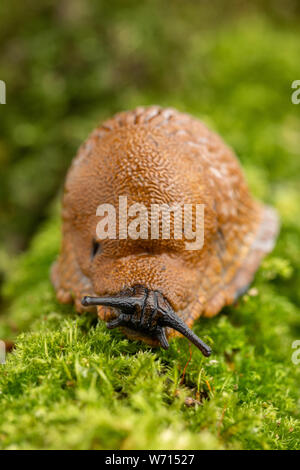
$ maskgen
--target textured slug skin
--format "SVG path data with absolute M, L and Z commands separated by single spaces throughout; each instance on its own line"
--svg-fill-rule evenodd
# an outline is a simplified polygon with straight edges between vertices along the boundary
M 249 285 L 264 255 L 272 250 L 278 229 L 277 217 L 274 210 L 255 201 L 250 194 L 238 161 L 231 149 L 199 120 L 175 110 L 153 106 L 120 113 L 94 130 L 80 149 L 69 170 L 66 180 L 63 201 L 63 238 L 60 256 L 53 266 L 51 276 L 59 301 L 65 303 L 74 301 L 77 310 L 82 313 L 81 298 L 85 295 L 98 295 L 115 294 L 125 288 L 140 284 L 150 289 L 160 291 L 168 300 L 177 314 L 190 326 L 201 315 L 208 317 L 216 315 L 224 305 L 231 304 Z M 119 196 L 127 196 L 128 207 L 135 203 L 143 203 L 150 212 L 150 204 L 204 204 L 204 244 L 201 250 L 185 250 L 185 240 L 175 240 L 172 229 L 170 240 L 134 240 L 128 239 L 102 240 L 97 254 L 92 258 L 93 241 L 96 237 L 96 226 L 100 219 L 96 215 L 97 206 L 108 202 L 118 208 Z M 97 307 L 99 317 L 107 322 L 115 316 L 113 309 Z M 124 330 L 129 337 L 138 337 L 136 332 Z M 144 341 L 155 344 L 154 340 L 143 336 Z M 177 333 L 168 329 L 168 336 Z

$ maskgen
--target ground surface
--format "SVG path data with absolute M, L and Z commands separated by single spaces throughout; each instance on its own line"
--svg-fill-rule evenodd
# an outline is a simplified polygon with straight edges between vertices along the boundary
M 255 196 L 276 207 L 281 217 L 281 233 L 275 250 L 264 262 L 249 293 L 234 307 L 227 308 L 215 319 L 197 321 L 195 331 L 214 348 L 214 355 L 206 360 L 193 346 L 191 360 L 188 342 L 182 339 L 173 340 L 168 351 L 154 351 L 142 344 L 128 341 L 117 331 L 109 331 L 89 315 L 78 317 L 72 308 L 57 304 L 49 279 L 49 269 L 59 250 L 60 230 L 57 203 L 21 257 L 10 256 L 0 248 L 0 268 L 4 279 L 0 320 L 0 338 L 13 339 L 17 347 L 8 355 L 6 365 L 0 365 L 0 447 L 6 449 L 59 448 L 82 449 L 234 448 L 251 449 L 295 449 L 300 447 L 300 403 L 299 399 L 300 365 L 292 362 L 292 342 L 300 338 L 299 308 L 300 304 L 300 248 L 299 189 L 300 107 L 291 103 L 291 81 L 299 79 L 300 35 L 298 26 L 279 22 L 263 13 L 240 15 L 216 27 L 210 25 L 200 31 L 192 10 L 168 10 L 170 24 L 149 15 L 148 6 L 136 6 L 134 11 L 114 15 L 106 29 L 115 26 L 111 50 L 98 48 L 94 29 L 88 27 L 81 12 L 75 19 L 61 18 L 54 32 L 40 26 L 53 18 L 46 13 L 40 14 L 41 25 L 23 33 L 28 55 L 17 55 L 8 72 L 16 84 L 20 63 L 29 68 L 31 78 L 43 76 L 45 81 L 30 82 L 31 95 L 37 98 L 35 106 L 22 95 L 25 110 L 27 105 L 41 118 L 29 122 L 24 115 L 13 121 L 20 107 L 7 108 L 8 118 L 0 153 L 5 182 L 1 187 L 7 198 L 5 220 L 10 228 L 28 236 L 33 230 L 28 221 L 40 220 L 38 201 L 47 202 L 61 179 L 63 169 L 77 144 L 94 126 L 99 118 L 108 116 L 113 111 L 151 103 L 173 106 L 198 116 L 215 129 L 234 147 L 242 162 L 248 181 Z M 61 42 L 69 45 L 74 57 L 66 70 L 57 69 L 58 82 L 47 67 L 59 59 Z M 5 166 L 11 154 L 15 156 L 10 169 Z M 100 49 L 103 68 L 96 69 Z M 78 85 L 83 76 L 86 81 L 84 92 Z M 93 86 L 98 73 L 102 76 L 97 88 Z M 74 31 L 86 39 L 73 38 Z M 127 82 L 118 82 L 120 76 L 127 77 Z M 121 66 L 117 74 L 114 68 L 115 62 Z M 12 224 L 11 213 L 19 216 Z M 55 94 L 50 83 L 56 83 Z

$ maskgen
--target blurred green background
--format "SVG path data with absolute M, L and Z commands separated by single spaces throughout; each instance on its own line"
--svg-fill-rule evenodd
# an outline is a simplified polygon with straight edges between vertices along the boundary
M 299 178 L 300 107 L 291 103 L 291 82 L 300 77 L 300 6 L 298 1 L 210 1 L 136 1 L 32 0 L 3 0 L 0 5 L 0 78 L 7 84 L 7 105 L 0 105 L 0 279 L 4 278 L 9 255 L 23 251 L 45 216 L 62 183 L 67 169 L 78 147 L 96 125 L 115 112 L 145 104 L 157 104 L 176 107 L 200 117 L 222 134 L 226 141 L 233 146 L 244 165 L 257 196 L 268 200 L 275 192 L 294 190 Z M 269 186 L 263 190 L 256 183 L 265 178 Z
M 10 251 L 15 252 L 25 249 L 31 236 L 47 213 L 48 205 L 55 196 L 78 146 L 98 122 L 115 112 L 143 104 L 158 104 L 177 107 L 202 117 L 219 131 L 236 150 L 243 162 L 265 171 L 272 185 L 284 180 L 294 179 L 299 169 L 299 108 L 290 104 L 291 82 L 299 76 L 299 27 L 300 7 L 297 1 L 276 2 L 216 1 L 142 1 L 28 0 L 3 0 L 0 6 L 0 78 L 7 83 L 7 105 L 0 108 L 0 179 L 1 210 L 0 239 Z
M 39 271 L 35 251 L 25 259 L 26 276 L 19 273 L 13 289 L 9 282 L 18 254 L 27 250 L 32 238 L 53 211 L 57 214 L 57 202 L 66 171 L 78 147 L 97 124 L 115 112 L 141 105 L 157 104 L 174 107 L 197 116 L 222 135 L 225 141 L 233 147 L 242 163 L 253 195 L 278 208 L 282 225 L 281 234 L 272 259 L 266 261 L 260 275 L 261 291 L 276 292 L 280 313 L 277 326 L 265 333 L 273 339 L 268 346 L 276 355 L 274 347 L 280 328 L 287 327 L 291 334 L 284 337 L 287 364 L 290 368 L 289 350 L 292 338 L 299 338 L 300 327 L 295 318 L 300 306 L 300 192 L 300 105 L 291 104 L 292 82 L 300 78 L 300 4 L 297 0 L 275 1 L 260 1 L 132 0 L 125 1 L 49 0 L 2 0 L 0 6 L 0 78 L 7 84 L 7 105 L 0 105 L 0 281 L 9 293 L 1 304 L 2 324 L 7 325 L 6 312 L 16 310 L 16 331 L 31 325 L 32 318 L 41 315 L 29 294 L 28 306 L 17 309 L 10 305 L 23 286 L 38 290 L 39 275 L 49 290 L 48 273 L 49 265 L 58 250 L 56 245 L 46 252 L 43 271 Z M 294 448 L 299 444 L 300 438 L 289 434 L 291 427 L 287 423 L 285 439 L 280 445 L 275 429 L 268 430 L 265 446 Z M 295 366 L 292 372 L 285 372 L 293 383 L 292 392 L 295 404 L 297 391 Z M 266 322 L 270 328 L 273 313 L 268 302 L 264 305 Z M 283 352 L 279 350 L 273 364 L 278 373 Z M 279 403 L 284 389 L 284 379 L 277 398 Z M 299 416 L 299 409 L 289 405 L 295 416 Z M 265 394 L 271 401 L 272 390 L 271 386 Z M 243 319 L 250 322 L 252 310 Z M 256 331 L 258 318 L 251 327 Z M 258 338 L 258 349 L 263 342 Z M 258 361 L 256 356 L 250 366 Z

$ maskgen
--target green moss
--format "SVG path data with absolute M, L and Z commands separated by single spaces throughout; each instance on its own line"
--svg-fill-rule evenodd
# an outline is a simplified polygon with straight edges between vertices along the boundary
M 299 366 L 292 362 L 292 342 L 299 337 L 300 275 L 299 162 L 300 108 L 290 103 L 291 82 L 299 77 L 299 29 L 267 18 L 263 13 L 244 16 L 239 14 L 221 27 L 212 15 L 205 28 L 199 28 L 195 6 L 181 8 L 179 2 L 157 19 L 149 3 L 132 1 L 133 8 L 108 12 L 102 2 L 93 2 L 84 11 L 55 20 L 61 13 L 50 14 L 41 7 L 35 29 L 25 28 L 21 52 L 6 70 L 20 103 L 7 109 L 8 118 L 0 144 L 1 186 L 6 208 L 1 230 L 8 226 L 8 233 L 32 233 L 32 221 L 46 215 L 45 204 L 58 185 L 74 149 L 101 116 L 136 105 L 156 103 L 175 106 L 199 116 L 216 128 L 237 151 L 254 194 L 278 208 L 282 223 L 280 237 L 273 253 L 262 264 L 251 289 L 235 306 L 225 309 L 214 320 L 199 319 L 193 328 L 213 347 L 213 356 L 206 360 L 193 346 L 191 360 L 183 373 L 190 356 L 189 343 L 183 339 L 174 339 L 168 351 L 154 350 L 141 343 L 129 341 L 118 331 L 109 331 L 91 315 L 78 316 L 72 307 L 58 304 L 49 280 L 49 269 L 59 250 L 60 224 L 56 209 L 34 239 L 28 251 L 16 260 L 0 249 L 0 269 L 5 275 L 0 331 L 0 338 L 16 340 L 16 347 L 0 370 L 0 447 L 4 449 L 59 448 L 82 449 L 240 448 L 245 449 L 297 449 L 300 444 Z M 4 16 L 8 44 L 12 47 L 14 20 Z M 28 90 L 24 92 L 19 81 L 20 67 L 28 78 Z M 12 171 L 7 163 L 13 154 Z M 100 22 L 104 33 L 97 34 Z M 26 110 L 30 113 L 33 123 L 27 119 Z M 78 0 L 77 7 L 88 5 Z M 56 73 L 49 72 L 57 66 Z
M 6 296 L 11 299 L 10 314 L 0 321 L 0 337 L 6 336 L 10 327 L 29 331 L 19 334 L 15 351 L 9 355 L 5 366 L 1 365 L 0 388 L 0 447 L 5 448 L 120 448 L 124 449 L 151 448 L 256 448 L 296 449 L 300 443 L 299 398 L 298 382 L 300 369 L 291 361 L 293 330 L 298 320 L 298 308 L 288 298 L 277 292 L 276 282 L 291 275 L 290 266 L 274 255 L 264 262 L 254 285 L 255 289 L 241 299 L 238 306 L 229 308 L 213 320 L 198 320 L 194 330 L 213 346 L 214 353 L 211 359 L 205 359 L 193 346 L 191 360 L 182 381 L 183 370 L 190 356 L 188 342 L 183 339 L 173 340 L 169 351 L 153 350 L 140 343 L 129 341 L 118 331 L 109 331 L 91 315 L 78 316 L 71 307 L 57 304 L 49 279 L 49 267 L 59 249 L 59 225 L 54 217 L 34 240 L 31 248 L 15 265 L 5 289 Z M 184 400 L 188 397 L 195 399 L 194 406 L 188 407 Z

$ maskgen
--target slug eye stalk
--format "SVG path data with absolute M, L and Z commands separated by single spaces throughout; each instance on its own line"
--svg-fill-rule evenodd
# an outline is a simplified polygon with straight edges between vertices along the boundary
M 137 286 L 130 292 L 127 291 L 113 296 L 101 297 L 95 297 L 85 296 L 82 300 L 82 305 L 86 307 L 91 306 L 106 306 L 114 308 L 120 311 L 119 317 L 106 324 L 109 329 L 124 326 L 148 335 L 158 340 L 160 344 L 164 349 L 168 349 L 169 345 L 167 339 L 165 330 L 166 326 L 179 332 L 195 345 L 207 358 L 212 353 L 211 348 L 202 341 L 179 317 L 174 311 L 167 300 L 163 297 L 161 293 L 156 291 L 151 291 L 141 286 Z

